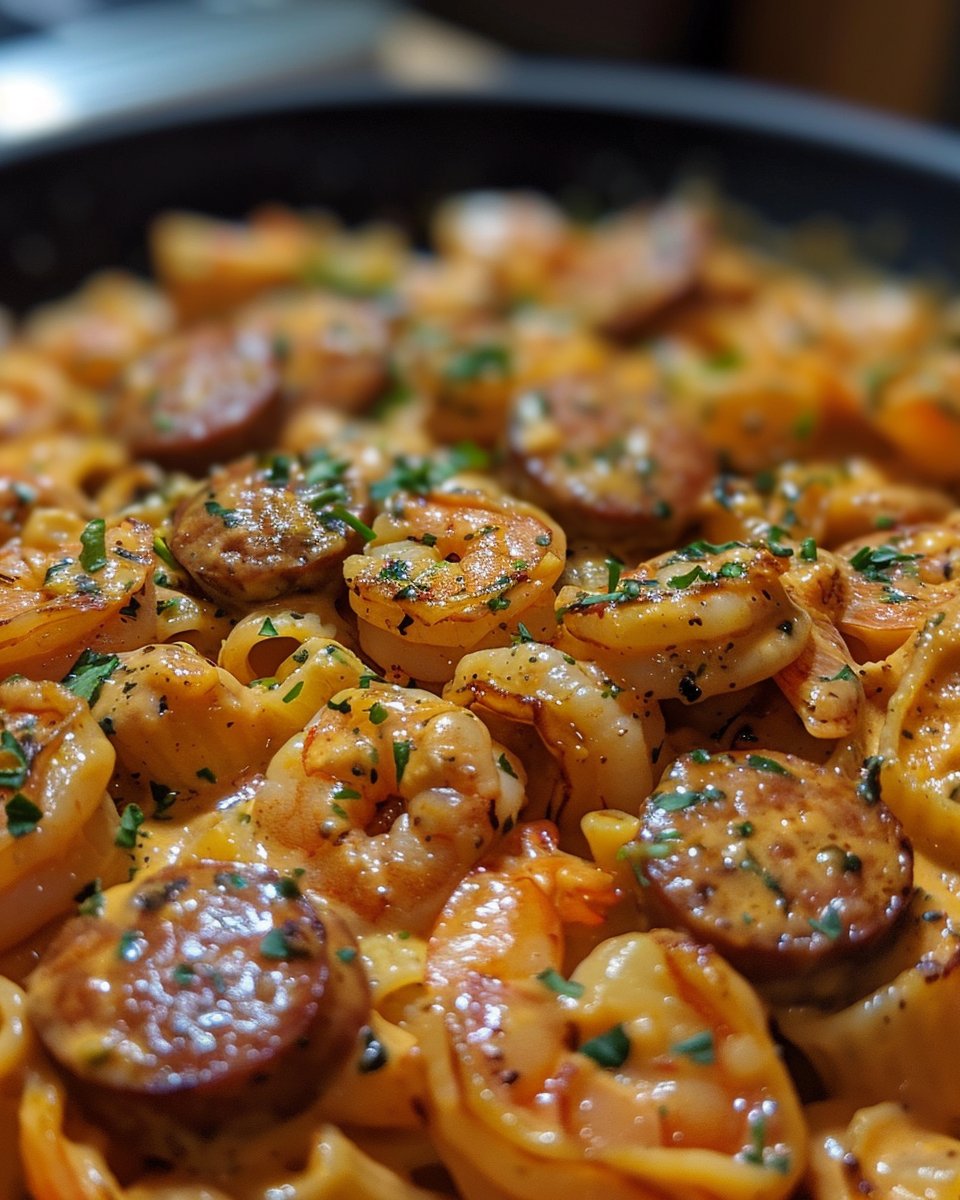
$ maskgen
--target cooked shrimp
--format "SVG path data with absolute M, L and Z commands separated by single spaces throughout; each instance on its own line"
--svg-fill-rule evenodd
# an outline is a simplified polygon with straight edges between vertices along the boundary
M 809 538 L 828 549 L 854 538 L 867 536 L 876 531 L 945 518 L 955 505 L 947 492 L 897 480 L 890 472 L 863 458 L 848 458 L 838 463 L 829 461 L 791 462 L 757 473 L 751 481 L 728 475 L 720 475 L 700 508 L 703 535 L 713 541 L 736 539 L 749 540 L 766 534 L 774 525 L 789 533 L 796 542 Z
M 108 387 L 130 359 L 173 330 L 174 316 L 171 304 L 158 288 L 124 272 L 110 271 L 93 276 L 73 295 L 34 310 L 24 323 L 23 334 L 30 345 L 57 363 L 79 384 L 93 388 Z
M 631 1200 L 668 1195 L 679 1200 L 764 1200 L 789 1196 L 803 1172 L 807 1137 L 798 1100 L 766 1027 L 765 1014 L 751 989 L 714 952 L 666 931 L 620 935 L 603 942 L 565 979 L 551 964 L 556 958 L 549 927 L 549 897 L 542 894 L 535 919 L 545 920 L 539 947 L 529 934 L 523 941 L 530 973 L 526 977 L 496 950 L 501 925 L 531 918 L 512 895 L 491 891 L 491 903 L 474 908 L 459 966 L 453 953 L 446 975 L 436 980 L 434 1001 L 414 1021 L 428 1070 L 428 1126 L 466 1200 L 539 1200 L 546 1191 L 562 1200 L 594 1195 Z M 488 930 L 494 947 L 491 964 L 473 967 Z
M 306 728 L 277 752 L 267 771 L 267 784 L 254 801 L 252 832 L 272 860 L 306 868 L 304 882 L 381 929 L 422 930 L 431 922 L 464 872 L 514 824 L 524 800 L 522 766 L 491 739 L 482 721 L 467 710 L 416 689 L 375 685 L 339 691 Z
M 816 1106 L 812 1115 L 810 1193 L 813 1200 L 860 1200 L 864 1195 L 879 1200 L 953 1200 L 960 1192 L 960 1139 L 927 1128 L 899 1104 L 888 1102 L 858 1110 L 848 1123 L 838 1116 L 831 1120 L 829 1111 L 841 1107 L 828 1103 Z
M 660 548 L 675 543 L 676 536 L 688 525 L 714 466 L 714 456 L 695 428 L 651 396 L 622 390 L 599 378 L 568 377 L 516 397 L 508 417 L 506 439 L 512 475 L 522 495 L 552 511 L 565 526 L 592 537 L 626 538 L 640 546 Z
M 125 872 L 125 856 L 113 843 L 119 820 L 107 790 L 116 757 L 110 744 L 91 716 L 86 702 L 57 684 L 12 678 L 0 684 L 0 788 L 6 818 L 0 836 L 0 949 L 7 949 L 70 907 L 74 895 L 95 876 L 114 881 Z
M 571 245 L 571 228 L 560 209 L 544 197 L 530 192 L 476 192 L 447 199 L 437 210 L 432 225 L 433 238 L 441 252 L 455 262 L 464 260 L 482 266 L 489 274 L 497 290 L 505 298 L 528 299 L 542 292 L 551 274 L 567 255 Z
M 926 479 L 947 483 L 956 482 L 960 476 L 960 355 L 954 349 L 932 354 L 918 361 L 914 368 L 896 377 L 880 390 L 871 416 L 875 425 L 910 465 Z
M 719 545 L 697 541 L 676 552 L 655 558 L 622 575 L 613 589 L 596 595 L 566 586 L 557 596 L 557 614 L 564 627 L 558 644 L 578 658 L 597 662 L 612 678 L 658 698 L 679 696 L 688 703 L 729 690 L 738 690 L 784 668 L 800 654 L 809 635 L 810 617 L 790 600 L 781 581 L 790 548 L 771 543 L 772 548 L 736 542 Z
M 437 450 L 437 446 L 421 427 L 415 405 L 412 401 L 387 410 L 382 419 L 374 420 L 361 417 L 349 418 L 341 413 L 316 406 L 298 409 L 279 433 L 280 451 L 308 457 L 324 450 L 332 460 L 348 460 L 353 473 L 368 484 L 387 475 L 396 459 L 426 457 Z
M 663 738 L 663 725 L 657 704 L 611 682 L 595 664 L 577 662 L 554 648 L 532 642 L 464 655 L 443 697 L 505 720 L 533 726 L 559 766 L 560 778 L 546 800 L 543 816 L 559 825 L 563 848 L 584 854 L 587 845 L 579 828 L 582 815 L 595 809 L 612 808 L 634 811 L 654 781 L 651 756 Z
M 599 932 L 609 911 L 619 902 L 613 874 L 559 848 L 558 829 L 549 821 L 523 822 L 462 878 L 434 925 L 427 951 L 426 982 L 432 988 L 452 986 L 474 971 L 512 981 L 526 980 L 532 976 L 562 971 L 566 967 L 568 935 L 572 926 L 581 925 Z
M 366 652 L 382 666 L 422 680 L 441 681 L 451 678 L 455 664 L 465 651 L 507 644 L 521 622 L 535 634 L 552 626 L 552 588 L 563 567 L 566 542 L 562 528 L 540 509 L 507 496 L 500 500 L 476 491 L 452 491 L 423 494 L 398 493 L 373 524 L 374 538 L 366 544 L 363 554 L 350 556 L 343 565 L 352 607 L 360 619 L 360 642 Z
M 15 538 L 7 543 L 0 559 L 0 672 L 40 673 L 41 677 L 60 678 L 85 647 L 122 648 L 150 639 L 154 630 L 155 615 L 143 592 L 151 586 L 150 573 L 153 567 L 152 530 L 140 522 L 126 520 L 107 528 L 104 521 L 96 518 L 80 528 L 72 527 L 54 549 L 36 549 Z
M 276 748 L 304 727 L 312 715 L 336 692 L 359 683 L 367 668 L 348 650 L 319 632 L 324 625 L 310 614 L 275 613 L 271 616 L 256 615 L 238 626 L 225 643 L 221 658 L 234 672 L 212 663 L 187 644 L 149 645 L 104 662 L 93 708 L 94 716 L 108 729 L 119 761 L 114 787 L 125 800 L 136 799 L 162 815 L 175 801 L 181 813 L 188 802 L 199 797 L 208 804 L 224 795 L 241 775 L 265 769 Z M 268 673 L 254 678 L 251 668 L 255 664 Z
M 6 440 L 26 436 L 58 432 L 94 435 L 101 427 L 100 409 L 93 395 L 76 385 L 59 367 L 37 351 L 21 346 L 11 346 L 0 351 L 0 435 Z M 18 464 L 22 469 L 23 446 L 19 445 L 17 449 L 20 460 Z
M 229 606 L 244 607 L 294 592 L 316 590 L 325 584 L 340 582 L 340 563 L 361 541 L 356 530 L 366 528 L 364 521 L 370 514 L 366 488 L 348 459 L 332 457 L 326 449 L 320 449 L 303 456 L 276 454 L 259 460 L 249 457 L 213 471 L 200 489 L 176 511 L 170 545 L 173 553 L 207 595 Z
M 878 533 L 839 547 L 836 554 L 844 563 L 845 600 L 837 625 L 858 657 L 874 659 L 885 658 L 905 642 L 926 620 L 960 594 L 960 577 L 954 577 L 960 562 L 960 527 L 946 524 L 905 527 L 890 534 Z
M 810 454 L 827 419 L 834 381 L 818 357 L 784 359 L 756 352 L 746 355 L 728 351 L 708 356 L 691 353 L 688 349 L 675 347 L 661 357 L 667 387 L 679 403 L 684 406 L 706 440 L 736 471 L 751 472 L 769 468 L 790 458 Z
M 173 299 L 182 318 L 186 321 L 221 313 L 265 290 L 299 280 L 333 234 L 333 222 L 322 219 L 306 219 L 288 211 L 274 207 L 254 213 L 248 222 L 234 223 L 193 213 L 170 211 L 154 221 L 150 233 L 151 253 L 156 274 Z

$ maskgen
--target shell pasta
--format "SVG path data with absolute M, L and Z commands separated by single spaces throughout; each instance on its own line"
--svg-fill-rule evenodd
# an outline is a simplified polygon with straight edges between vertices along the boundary
M 578 225 L 548 198 L 521 192 L 452 196 L 436 210 L 429 253 L 388 225 L 346 230 L 333 215 L 264 207 L 241 223 L 171 211 L 151 230 L 155 283 L 110 270 L 22 319 L 0 351 L 0 1117 L 0 1200 L 802 1200 L 956 1198 L 960 1184 L 960 1086 L 949 1046 L 960 1005 L 960 497 L 960 363 L 951 304 L 919 286 L 858 270 L 828 280 L 731 238 L 717 215 L 680 198 Z

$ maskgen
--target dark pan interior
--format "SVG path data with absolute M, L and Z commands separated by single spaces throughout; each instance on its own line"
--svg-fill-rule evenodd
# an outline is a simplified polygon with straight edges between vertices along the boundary
M 376 216 L 398 219 L 419 235 L 429 208 L 445 193 L 465 188 L 528 186 L 544 190 L 588 211 L 663 193 L 691 174 L 708 176 L 730 197 L 778 222 L 792 223 L 829 213 L 860 233 L 895 226 L 901 236 L 887 250 L 895 266 L 960 277 L 960 152 L 943 136 L 932 161 L 915 162 L 899 128 L 899 151 L 888 153 L 875 137 L 864 147 L 855 119 L 847 130 L 830 123 L 830 111 L 790 100 L 795 121 L 765 124 L 761 93 L 746 117 L 716 110 L 717 83 L 681 90 L 681 112 L 655 84 L 639 96 L 617 88 L 598 70 L 593 77 L 606 85 L 591 91 L 584 77 L 558 70 L 535 88 L 507 84 L 480 94 L 427 95 L 363 86 L 276 101 L 257 111 L 182 116 L 175 124 L 143 123 L 70 140 L 11 158 L 0 170 L 0 303 L 19 309 L 59 294 L 107 263 L 145 267 L 144 230 L 153 213 L 168 207 L 184 207 L 237 216 L 266 200 L 330 207 L 352 221 Z

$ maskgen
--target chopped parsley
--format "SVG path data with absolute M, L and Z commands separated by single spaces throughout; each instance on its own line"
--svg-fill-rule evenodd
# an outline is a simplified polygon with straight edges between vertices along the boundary
M 212 516 L 219 517 L 226 528 L 234 528 L 241 524 L 241 516 L 237 513 L 235 509 L 229 509 L 224 507 L 216 501 L 211 499 L 206 501 L 204 505 L 206 512 Z
M 880 773 L 884 760 L 881 755 L 872 755 L 865 759 L 861 768 L 861 775 L 856 787 L 856 793 L 869 807 L 878 803 L 881 797 L 880 786 Z
M 133 849 L 136 844 L 138 830 L 143 823 L 145 818 L 143 811 L 136 803 L 130 803 L 124 809 L 121 815 L 119 827 L 116 832 L 114 841 L 117 846 L 126 849 Z
M 19 741 L 9 730 L 4 730 L 0 736 L 0 753 L 3 757 L 0 761 L 4 761 L 8 756 L 13 760 L 12 765 L 0 768 L 0 787 L 19 788 L 24 785 L 29 771 L 29 764 L 25 753 Z
M 505 753 L 502 752 L 498 757 L 497 762 L 500 769 L 509 776 L 516 779 L 518 777 Z
M 443 373 L 445 379 L 454 383 L 468 382 L 483 378 L 505 378 L 509 373 L 511 366 L 511 357 L 507 347 L 497 344 L 482 344 L 457 352 L 445 365 Z
M 78 905 L 78 914 L 95 917 L 102 916 L 105 900 L 100 878 L 95 878 L 84 886 L 74 897 Z
M 411 742 L 408 740 L 398 740 L 393 742 L 393 756 L 396 772 L 396 779 L 399 786 L 409 761 L 411 750 Z
M 275 624 L 268 616 L 263 622 L 258 632 L 258 637 L 275 637 L 279 636 Z
M 671 1051 L 689 1058 L 692 1062 L 702 1065 L 712 1065 L 715 1061 L 715 1049 L 713 1032 L 709 1030 L 705 1030 L 671 1045 Z
M 287 960 L 293 958 L 310 956 L 310 951 L 296 936 L 296 925 L 291 928 L 273 928 L 262 938 L 259 946 L 260 952 L 264 957 L 279 960 Z
M 746 762 L 748 766 L 754 769 L 786 777 L 795 777 L 791 771 L 775 760 L 768 757 L 755 754 L 751 754 L 746 757 Z
M 568 980 L 552 967 L 544 970 L 537 974 L 536 978 L 552 991 L 558 994 L 578 999 L 583 993 L 585 989 L 584 985 L 576 981 Z
M 297 699 L 303 690 L 304 685 L 304 681 L 300 680 L 286 693 L 281 697 L 282 703 L 287 704 L 291 703 Z
M 711 784 L 701 790 L 686 790 L 671 792 L 656 793 L 650 798 L 653 806 L 665 812 L 672 812 L 689 808 L 701 803 L 718 802 L 726 799 L 726 793 Z
M 628 1058 L 630 1051 L 630 1042 L 622 1024 L 617 1024 L 605 1032 L 587 1041 L 579 1047 L 579 1052 L 594 1060 L 599 1066 L 609 1069 L 619 1068 Z
M 98 698 L 103 683 L 119 665 L 118 655 L 99 653 L 91 649 L 83 651 L 61 682 L 78 697 L 87 700 L 91 707 Z
M 138 961 L 143 951 L 145 939 L 141 931 L 137 930 L 124 930 L 119 939 L 116 953 L 119 960 L 132 963 Z
M 868 581 L 889 584 L 889 571 L 898 566 L 904 567 L 907 574 L 916 574 L 916 568 L 909 566 L 924 556 L 920 554 L 903 554 L 892 544 L 886 543 L 878 547 L 862 546 L 849 561 L 853 569 L 861 573 Z
M 7 829 L 10 836 L 16 840 L 34 832 L 44 815 L 41 809 L 20 792 L 16 792 L 4 805 L 7 821 Z
M 92 574 L 97 572 L 107 565 L 107 555 L 105 543 L 105 521 L 101 518 L 95 518 L 88 523 L 80 534 L 81 550 L 79 560 L 84 570 Z

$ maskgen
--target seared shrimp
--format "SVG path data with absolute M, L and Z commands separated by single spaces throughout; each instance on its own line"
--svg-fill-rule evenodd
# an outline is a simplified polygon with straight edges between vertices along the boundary
M 653 397 L 617 388 L 600 378 L 570 377 L 518 395 L 510 409 L 506 435 L 510 466 L 521 493 L 556 514 L 565 526 L 592 537 L 628 539 L 640 546 L 659 548 L 675 543 L 676 536 L 689 523 L 714 466 L 714 455 L 695 429 L 677 413 L 669 411 Z
M 115 762 L 114 750 L 91 716 L 86 702 L 57 684 L 20 679 L 0 682 L 0 795 L 5 818 L 0 834 L 0 950 L 7 949 L 70 907 L 74 895 L 90 880 L 99 876 L 113 883 L 125 872 L 125 855 L 113 844 L 119 819 L 106 791 Z
M 180 507 L 174 519 L 171 550 L 207 595 L 229 606 L 247 606 L 294 592 L 315 590 L 327 583 L 340 583 L 339 566 L 346 554 L 360 543 L 357 531 L 365 529 L 364 519 L 370 515 L 367 491 L 348 459 L 333 457 L 324 449 L 301 456 L 278 454 L 259 460 L 250 457 L 214 471 L 194 496 Z
M 133 276 L 115 271 L 94 275 L 72 296 L 34 310 L 27 318 L 23 332 L 27 343 L 57 363 L 79 384 L 93 388 L 109 387 L 129 360 L 172 331 L 175 318 L 171 304 L 158 288 Z
M 333 223 L 326 219 L 306 219 L 286 210 L 273 207 L 255 212 L 248 221 L 235 223 L 188 212 L 169 211 L 154 222 L 149 233 L 154 270 L 175 303 L 181 317 L 186 321 L 219 314 L 265 290 L 297 281 L 333 235 Z
M 954 577 L 960 563 L 960 527 L 945 524 L 907 527 L 890 534 L 879 533 L 841 546 L 836 553 L 844 562 L 846 599 L 838 618 L 838 627 L 858 656 L 873 659 L 885 658 L 905 642 L 926 620 L 960 594 L 960 580 Z
M 654 782 L 651 758 L 663 737 L 663 725 L 658 705 L 630 689 L 618 687 L 593 663 L 580 663 L 550 646 L 527 642 L 510 648 L 497 648 L 466 655 L 460 660 L 454 677 L 444 690 L 445 698 L 505 720 L 533 726 L 559 767 L 560 777 L 547 797 L 543 815 L 558 825 L 565 850 L 585 853 L 587 844 L 579 828 L 582 815 L 595 809 L 613 808 L 636 812 L 639 801 Z
M 564 927 L 572 922 L 598 921 L 613 892 L 611 876 L 576 859 L 570 870 L 523 828 L 522 857 L 495 860 L 466 878 L 441 915 L 428 954 L 429 1000 L 412 1020 L 427 1065 L 429 1128 L 466 1200 L 539 1200 L 545 1189 L 558 1197 L 608 1196 L 628 1200 L 668 1195 L 683 1200 L 787 1197 L 803 1171 L 807 1140 L 798 1101 L 766 1028 L 766 1018 L 754 993 L 713 951 L 666 931 L 620 935 L 601 943 L 567 977 L 563 972 Z
M 343 565 L 351 606 L 360 619 L 360 645 L 380 665 L 429 682 L 449 679 L 460 656 L 473 649 L 506 644 L 522 622 L 536 634 L 553 626 L 551 589 L 563 569 L 566 541 L 562 528 L 540 509 L 509 497 L 498 499 L 478 492 L 453 490 L 420 495 L 399 492 L 373 524 L 374 538 L 366 544 L 363 554 L 350 556 Z
M 912 467 L 928 479 L 944 483 L 956 482 L 960 477 L 960 353 L 952 350 L 933 354 L 919 361 L 913 370 L 897 376 L 879 391 L 876 404 L 871 414 L 876 427 Z
M 515 822 L 524 800 L 523 771 L 518 760 L 492 741 L 483 723 L 469 711 L 422 691 L 377 684 L 339 691 L 304 730 L 278 751 L 267 770 L 267 784 L 252 804 L 253 834 L 264 845 L 271 860 L 306 868 L 305 882 L 379 928 L 425 929 L 463 874 Z
M 777 543 L 770 547 L 733 542 L 720 546 L 697 541 L 676 552 L 659 556 L 622 575 L 610 592 L 594 594 L 565 586 L 557 596 L 557 616 L 564 627 L 558 644 L 578 658 L 596 662 L 616 680 L 656 697 L 680 697 L 688 703 L 729 690 L 737 690 L 783 669 L 801 653 L 809 633 L 810 617 L 789 599 L 781 578 L 792 550 Z
M 476 192 L 447 199 L 436 211 L 432 228 L 433 238 L 442 254 L 456 262 L 464 261 L 480 265 L 489 275 L 498 293 L 505 298 L 528 299 L 542 292 L 552 273 L 568 254 L 572 242 L 570 225 L 559 208 L 542 196 L 527 192 Z
M 60 432 L 92 435 L 99 431 L 101 424 L 100 409 L 93 395 L 76 385 L 60 368 L 38 352 L 21 346 L 11 346 L 0 351 L 0 435 L 5 440 L 22 436 Z M 23 446 L 19 443 L 16 447 L 18 457 L 17 466 L 23 468 Z
M 153 565 L 152 530 L 141 522 L 126 520 L 107 528 L 103 520 L 95 519 L 79 528 L 68 528 L 57 546 L 40 550 L 27 545 L 20 539 L 11 539 L 0 556 L 0 672 L 38 673 L 48 678 L 60 678 L 86 646 L 119 649 L 148 640 L 154 632 L 155 615 L 143 592 L 152 586 L 150 572 Z

